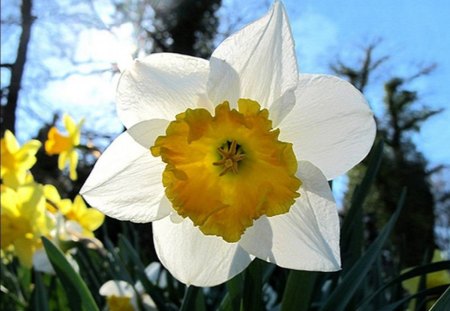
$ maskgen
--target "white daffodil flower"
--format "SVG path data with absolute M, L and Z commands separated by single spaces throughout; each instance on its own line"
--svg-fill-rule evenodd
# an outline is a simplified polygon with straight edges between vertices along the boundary
M 246 268 L 255 257 L 288 268 L 301 270 L 334 271 L 340 269 L 339 238 L 339 221 L 335 202 L 327 181 L 348 171 L 367 155 L 373 143 L 376 129 L 373 115 L 361 93 L 350 84 L 336 77 L 325 75 L 299 74 L 291 31 L 283 4 L 277 1 L 266 15 L 231 36 L 218 46 L 209 61 L 193 57 L 168 53 L 154 54 L 136 61 L 121 77 L 117 91 L 117 111 L 127 131 L 119 136 L 102 155 L 81 191 L 88 202 L 110 217 L 137 222 L 153 222 L 154 243 L 161 263 L 181 282 L 198 286 L 211 286 L 225 282 Z
M 144 310 L 148 311 L 152 311 L 157 310 L 156 305 L 148 294 L 135 290 L 132 285 L 127 282 L 120 280 L 110 280 L 103 284 L 99 290 L 100 295 L 106 297 L 107 304 L 109 311 L 137 311 L 141 309 L 138 306 L 138 294 L 140 297 Z

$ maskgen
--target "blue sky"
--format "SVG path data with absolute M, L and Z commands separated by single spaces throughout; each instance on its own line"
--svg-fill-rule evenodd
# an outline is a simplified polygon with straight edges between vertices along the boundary
M 378 55 L 391 55 L 391 60 L 374 76 L 373 87 L 368 93 L 369 100 L 376 107 L 382 96 L 382 82 L 395 75 L 412 75 L 420 64 L 438 63 L 438 68 L 434 73 L 417 81 L 414 85 L 422 95 L 422 102 L 436 108 L 448 108 L 450 98 L 450 57 L 450 41 L 446 32 L 450 27 L 450 23 L 447 15 L 450 10 L 450 0 L 421 0 L 415 1 L 393 0 L 345 0 L 286 0 L 285 5 L 289 15 L 296 44 L 301 72 L 328 73 L 330 63 L 340 56 L 344 59 L 356 59 L 361 56 L 361 48 L 379 38 L 383 40 L 377 51 Z M 52 111 L 67 111 L 75 113 L 76 118 L 86 117 L 86 126 L 95 126 L 96 130 L 108 128 L 110 133 L 121 128 L 120 122 L 114 115 L 114 81 L 107 75 L 92 77 L 76 75 L 63 81 L 52 82 L 37 88 L 39 95 L 39 105 L 45 105 L 45 112 L 40 109 L 39 114 L 49 121 L 52 116 Z M 450 131 L 448 125 L 450 118 L 450 111 L 447 109 L 444 113 L 429 120 L 414 138 L 420 148 L 430 160 L 432 164 L 450 164 Z M 94 58 L 108 66 L 118 46 L 125 47 L 127 29 L 119 29 L 115 35 L 119 42 L 108 44 L 112 40 L 111 35 L 100 31 L 84 33 L 78 39 L 79 46 L 75 53 L 79 60 Z M 31 48 L 33 52 L 29 54 L 28 79 L 24 85 L 35 86 L 38 80 L 30 69 L 33 63 L 46 63 L 54 72 L 68 67 L 53 55 L 42 62 L 41 53 L 48 53 L 44 48 L 54 46 L 51 40 L 46 42 L 42 35 L 51 22 L 52 15 L 45 13 L 36 20 L 33 28 Z M 235 0 L 224 0 L 225 8 L 224 15 L 241 17 L 246 21 L 251 21 L 263 14 L 265 9 L 270 1 L 256 0 L 250 4 Z M 37 128 L 41 123 L 29 117 L 29 112 L 21 109 L 18 117 L 28 118 L 28 122 L 19 124 L 19 138 L 29 138 L 31 129 Z M 8 36 L 2 36 L 2 58 L 14 55 L 15 45 L 8 41 Z M 23 91 L 21 100 L 28 102 L 35 100 L 35 94 Z M 46 1 L 36 0 L 36 6 L 39 10 Z M 256 10 L 241 10 L 242 6 L 257 8 Z M 99 7 L 109 1 L 96 1 Z M 5 11 L 6 3 L 2 2 L 2 17 Z M 101 116 L 106 115 L 110 116 L 98 122 Z M 67 25 L 56 24 L 61 28 Z M 14 34 L 10 39 L 14 41 Z
M 356 0 L 336 1 L 315 0 L 285 1 L 295 38 L 300 68 L 302 72 L 327 72 L 329 64 L 336 55 L 356 59 L 360 54 L 360 48 L 377 39 L 383 39 L 376 52 L 381 56 L 390 55 L 391 59 L 374 78 L 374 86 L 368 94 L 369 101 L 375 102 L 380 100 L 381 83 L 387 78 L 396 75 L 412 75 L 420 65 L 435 63 L 439 66 L 431 75 L 417 80 L 414 85 L 421 94 L 421 102 L 435 108 L 447 108 L 442 114 L 431 119 L 424 124 L 414 139 L 432 164 L 445 163 L 450 166 L 450 101 L 450 41 L 448 33 L 450 26 L 450 1 L 442 0 L 433 1 L 379 0 L 360 1 Z

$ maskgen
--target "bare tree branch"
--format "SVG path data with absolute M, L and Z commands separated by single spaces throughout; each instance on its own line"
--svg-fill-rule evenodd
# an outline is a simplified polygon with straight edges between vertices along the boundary
M 5 130 L 8 129 L 13 132 L 15 131 L 16 112 L 19 93 L 21 86 L 22 78 L 27 56 L 28 45 L 30 40 L 31 28 L 35 18 L 32 14 L 32 0 L 23 0 L 21 5 L 22 31 L 20 38 L 16 59 L 11 69 L 11 78 L 9 88 L 7 95 L 7 104 L 2 108 L 2 112 L 0 121 L 1 125 L 1 135 L 3 136 Z

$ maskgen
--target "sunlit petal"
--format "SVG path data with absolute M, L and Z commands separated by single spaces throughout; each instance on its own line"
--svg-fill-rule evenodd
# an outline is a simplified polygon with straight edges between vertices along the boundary
M 164 216 L 171 212 L 160 209 L 159 204 L 164 194 L 164 189 L 161 183 L 161 175 L 164 169 L 164 164 L 150 154 L 149 147 L 154 141 L 156 136 L 164 132 L 167 122 L 163 120 L 152 120 L 137 124 L 129 130 L 121 135 L 110 145 L 97 162 L 92 172 L 80 192 L 90 205 L 95 207 L 108 216 L 123 220 L 130 220 L 136 222 L 149 222 Z M 130 185 L 133 185 L 132 191 L 130 191 Z
M 126 71 L 121 76 L 117 90 L 117 108 L 119 116 L 124 125 L 128 128 L 142 121 L 152 119 L 162 119 L 171 120 L 176 114 L 189 108 L 196 107 L 200 105 L 209 105 L 205 101 L 206 83 L 209 67 L 207 60 L 176 54 L 162 53 L 160 54 L 152 54 L 143 59 L 138 60 Z
M 283 267 L 300 270 L 333 271 L 340 269 L 339 241 L 339 220 L 336 205 L 326 179 L 320 171 L 309 162 L 301 161 L 299 165 L 298 177 L 302 180 L 301 195 L 297 200 L 296 204 L 292 206 L 289 213 L 268 218 L 264 217 L 256 221 L 253 227 L 249 228 L 239 244 L 250 253 L 258 257 Z
M 283 4 L 277 1 L 273 4 L 272 8 L 266 15 L 229 37 L 213 52 L 210 63 L 211 71 L 208 82 L 208 94 L 213 104 L 220 104 L 227 99 L 232 105 L 236 103 L 238 98 L 248 98 L 259 102 L 263 108 L 268 108 L 277 101 L 286 106 L 293 106 L 296 99 L 291 95 L 297 84 L 298 75 L 294 44 L 289 23 Z M 273 116 L 277 119 L 283 116 Z
M 279 124 L 280 132 L 280 139 L 292 142 L 298 160 L 306 160 L 311 162 L 321 170 L 328 179 L 332 179 L 346 172 L 363 159 L 368 153 L 373 143 L 376 130 L 373 114 L 361 93 L 349 83 L 336 77 L 324 75 L 301 75 L 299 83 L 295 93 L 297 100 L 293 109 L 285 119 Z
M 178 224 L 172 223 L 169 216 L 160 220 L 153 222 L 153 230 L 155 247 L 159 258 L 162 263 L 171 273 L 175 277 L 182 282 L 189 285 L 204 286 L 213 286 L 224 282 L 240 272 L 248 266 L 253 258 L 248 254 L 236 243 L 227 243 L 221 238 L 214 236 L 205 236 L 198 228 L 194 227 L 191 221 L 187 218 L 182 222 Z

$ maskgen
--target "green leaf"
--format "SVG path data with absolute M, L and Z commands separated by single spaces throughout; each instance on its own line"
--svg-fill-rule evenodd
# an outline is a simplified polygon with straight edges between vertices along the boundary
M 281 311 L 297 311 L 310 310 L 310 304 L 315 284 L 317 279 L 318 273 L 316 272 L 304 271 L 300 271 L 292 270 L 289 274 L 281 305 Z
M 447 270 L 450 266 L 450 261 L 439 261 L 441 262 L 436 262 L 413 268 L 405 272 L 391 280 L 392 281 L 387 282 L 381 287 L 374 292 L 371 296 L 366 298 L 362 303 L 362 304 L 358 306 L 358 310 L 366 310 L 369 306 L 371 301 L 382 292 L 387 288 L 400 283 L 411 278 L 424 275 L 435 272 Z
M 409 302 L 409 301 L 418 297 L 424 297 L 428 295 L 436 295 L 441 294 L 446 288 L 448 293 L 448 285 L 442 285 L 444 286 L 439 286 L 419 291 L 419 292 L 413 295 L 411 295 L 391 304 L 388 305 L 379 310 L 382 311 L 393 311 L 398 310 L 399 307 L 404 306 L 405 308 Z M 450 306 L 449 301 L 445 302 L 445 292 L 442 295 L 443 301 L 441 307 L 444 307 L 441 309 L 437 309 L 435 310 L 442 311 L 448 311 L 448 307 Z M 435 309 L 431 308 L 430 311 Z M 434 307 L 439 301 L 433 306 Z
M 243 289 L 244 277 L 242 272 L 234 277 L 226 283 L 226 286 L 228 290 L 230 305 L 230 309 L 234 311 L 239 311 L 240 309 L 243 292 Z
M 240 309 L 243 292 L 243 288 L 244 278 L 243 273 L 240 273 L 228 281 L 226 283 L 227 292 L 225 294 L 217 310 L 218 311 L 239 311 Z
M 204 311 L 206 310 L 203 292 L 201 288 L 194 286 L 188 286 L 186 289 L 185 294 L 182 305 L 180 309 L 180 311 L 188 311 L 192 310 L 199 311 Z
M 21 293 L 23 296 L 24 301 L 30 301 L 31 289 L 31 277 L 32 273 L 30 268 L 20 265 L 17 268 L 17 278 Z
M 347 305 L 354 295 L 362 283 L 375 260 L 379 255 L 387 239 L 390 235 L 399 216 L 401 210 L 403 206 L 406 194 L 406 190 L 404 189 L 401 194 L 397 206 L 396 210 L 389 221 L 383 229 L 380 234 L 363 255 L 355 264 L 343 278 L 342 281 L 332 293 L 321 310 L 324 311 L 342 311 L 346 309 Z
M 263 310 L 263 297 L 262 293 L 263 277 L 263 265 L 259 259 L 255 259 L 249 266 L 245 271 L 244 276 L 244 290 L 242 300 L 242 309 L 245 311 L 256 311 Z
M 1 295 L 1 299 L 0 306 L 6 309 L 11 308 L 11 309 L 15 308 L 18 310 L 25 310 L 28 304 L 26 299 L 22 294 L 21 286 L 20 286 L 18 278 L 17 269 L 15 269 L 15 265 L 19 263 L 16 261 L 6 264 L 4 261 L 0 260 L 0 271 L 1 289 L 0 291 Z
M 147 293 L 149 294 L 155 303 L 159 310 L 163 311 L 167 309 L 165 303 L 165 299 L 164 301 L 163 295 L 159 288 L 152 284 L 149 280 L 145 272 L 145 266 L 141 261 L 136 251 L 129 241 L 122 235 L 120 235 L 119 239 L 122 246 L 127 254 L 128 258 L 133 264 L 133 268 L 135 269 L 136 275 L 139 280 L 142 284 Z
M 341 238 L 341 243 L 343 268 L 342 272 L 345 273 L 350 270 L 349 268 L 353 266 L 357 260 L 361 257 L 363 248 L 363 239 L 364 235 L 363 228 L 363 204 L 379 170 L 382 159 L 383 151 L 383 142 L 381 139 L 375 147 L 371 155 L 367 170 L 361 183 L 356 187 L 352 196 L 351 205 L 343 222 Z
M 241 310 L 242 305 L 242 301 L 244 293 L 244 276 L 247 272 L 245 270 L 228 281 L 226 285 L 228 292 L 226 292 L 217 310 L 218 311 L 237 311 Z M 260 260 L 256 260 L 260 266 L 259 268 L 262 278 L 261 284 L 266 284 L 276 269 L 276 265 Z
M 430 311 L 448 311 L 450 308 L 450 285 L 442 295 L 431 308 Z
M 48 257 L 56 273 L 62 284 L 69 302 L 69 305 L 72 310 L 99 311 L 99 310 L 90 292 L 78 273 L 73 268 L 67 260 L 64 255 L 51 241 L 44 237 L 41 237 Z
M 112 279 L 116 279 L 118 280 L 122 279 L 126 281 L 131 284 L 134 283 L 132 279 L 126 268 L 126 264 L 122 261 L 110 239 L 105 235 L 104 242 L 105 246 L 109 253 L 109 256 L 107 256 L 109 263 L 108 267 L 110 268 L 110 274 L 112 277 Z
M 43 282 L 41 273 L 36 271 L 35 270 L 34 277 L 34 281 L 35 285 L 34 287 L 32 305 L 32 310 L 41 311 L 45 311 L 49 310 L 48 299 L 47 291 Z

